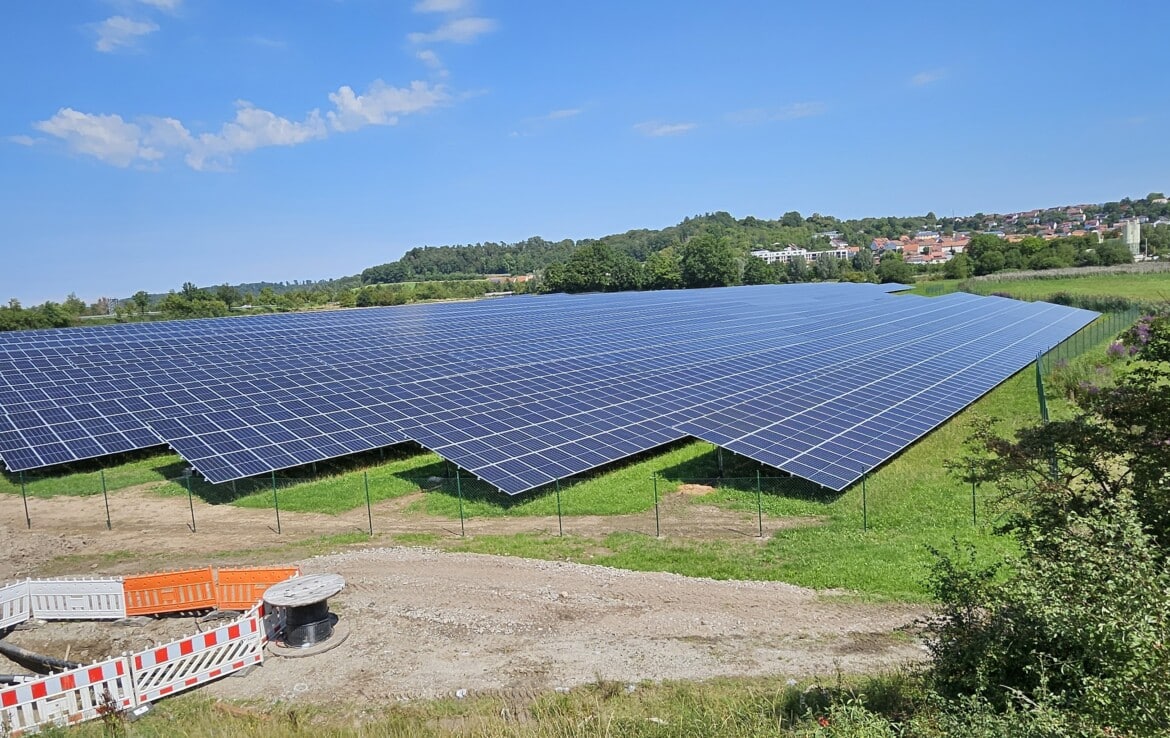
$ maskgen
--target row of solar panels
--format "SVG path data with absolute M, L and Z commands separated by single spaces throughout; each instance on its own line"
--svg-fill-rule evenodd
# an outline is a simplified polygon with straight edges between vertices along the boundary
M 935 299 L 894 296 L 874 285 L 823 284 L 710 290 L 516 298 L 496 301 L 0 334 L 0 458 L 11 472 L 168 443 L 211 481 L 221 482 L 413 440 L 513 495 L 690 435 L 840 490 L 1014 373 L 1043 351 L 1093 320 L 1095 313 L 1059 306 L 957 294 Z

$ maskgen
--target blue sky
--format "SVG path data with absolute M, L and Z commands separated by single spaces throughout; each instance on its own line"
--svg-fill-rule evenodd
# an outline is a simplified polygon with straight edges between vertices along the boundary
M 1094 202 L 1170 189 L 1170 90 L 1165 40 L 1170 4 L 1155 1 L 1108 4 L 1077 2 L 838 3 L 479 0 L 16 0 L 5 4 L 0 54 L 0 299 L 37 303 L 75 292 L 85 300 L 201 284 L 334 278 L 394 259 L 415 245 L 582 237 L 673 224 L 688 215 L 719 210 L 771 219 L 793 209 L 849 217 L 1010 211 L 1073 202 Z

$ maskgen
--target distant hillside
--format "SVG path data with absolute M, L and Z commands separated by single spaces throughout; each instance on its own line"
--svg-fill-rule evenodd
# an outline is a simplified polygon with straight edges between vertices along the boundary
M 898 217 L 874 217 L 846 220 L 816 213 L 806 217 L 793 210 L 770 221 L 750 216 L 738 220 L 724 211 L 685 218 L 682 222 L 659 230 L 641 229 L 589 239 L 549 242 L 537 236 L 517 243 L 483 243 L 413 248 L 397 260 L 365 269 L 359 277 L 362 285 L 430 280 L 472 279 L 488 274 L 523 274 L 542 271 L 556 264 L 565 264 L 577 249 L 599 244 L 642 263 L 651 255 L 681 245 L 700 235 L 713 235 L 745 256 L 751 249 L 790 244 L 812 250 L 828 249 L 831 240 L 863 247 L 875 239 L 893 239 L 923 231 L 947 235 L 957 232 L 992 232 L 1005 234 L 1066 235 L 1087 224 L 1094 224 L 1091 229 L 1107 230 L 1124 218 L 1144 218 L 1152 225 L 1143 226 L 1143 235 L 1159 219 L 1170 219 L 1170 204 L 1161 193 L 1150 193 L 1145 197 L 1091 205 L 1083 204 L 1044 208 L 1008 214 L 983 214 L 940 218 L 932 212 L 920 216 Z M 1156 236 L 1160 244 L 1170 230 L 1163 227 Z
M 725 211 L 686 218 L 678 224 L 658 230 L 642 229 L 590 239 L 550 242 L 538 237 L 515 243 L 485 243 L 412 249 L 396 261 L 368 268 L 361 273 L 362 284 L 388 283 L 421 280 L 471 278 L 485 274 L 523 274 L 543 270 L 555 264 L 564 264 L 578 248 L 600 244 L 641 262 L 656 252 L 685 243 L 696 236 L 708 234 L 723 238 L 745 253 L 753 248 L 788 243 L 812 249 L 828 247 L 830 238 L 839 238 L 853 245 L 861 245 L 878 236 L 892 237 L 926 228 L 949 229 L 932 214 L 907 218 L 873 218 L 849 221 L 815 214 L 806 218 L 795 212 L 786 213 L 780 220 L 763 220 L 750 216 L 739 221 Z

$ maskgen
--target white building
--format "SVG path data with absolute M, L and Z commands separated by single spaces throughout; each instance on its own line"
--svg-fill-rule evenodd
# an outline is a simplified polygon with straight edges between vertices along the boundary
M 786 264 L 795 258 L 800 258 L 808 262 L 809 253 L 806 249 L 800 248 L 790 244 L 783 249 L 777 250 L 758 249 L 751 252 L 751 255 L 763 259 L 767 264 L 782 263 Z
M 1141 222 L 1137 219 L 1130 219 L 1122 221 L 1124 242 L 1131 252 L 1135 257 L 1139 256 L 1141 251 Z
M 751 251 L 751 255 L 762 259 L 769 264 L 780 263 L 787 264 L 796 257 L 808 262 L 815 260 L 831 258 L 840 259 L 849 259 L 852 255 L 847 246 L 842 246 L 819 251 L 810 251 L 790 244 L 782 250 L 771 250 L 759 249 Z

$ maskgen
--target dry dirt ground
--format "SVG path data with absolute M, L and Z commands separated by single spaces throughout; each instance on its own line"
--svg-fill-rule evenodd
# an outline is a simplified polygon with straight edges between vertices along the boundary
M 298 561 L 305 573 L 339 573 L 348 585 L 330 604 L 351 635 L 332 651 L 301 659 L 269 658 L 245 679 L 226 679 L 206 689 L 221 697 L 328 704 L 471 694 L 527 695 L 604 679 L 625 682 L 763 675 L 797 678 L 879 670 L 923 658 L 923 650 L 910 633 L 921 606 L 864 603 L 835 593 L 821 593 L 781 583 L 718 581 L 573 564 L 392 546 L 340 551 Z M 273 512 L 196 504 L 197 533 L 187 530 L 187 500 L 125 490 L 110 497 L 114 530 L 106 530 L 101 498 L 29 500 L 33 529 L 28 532 L 19 498 L 0 498 L 0 581 L 39 573 L 88 575 L 133 572 L 226 559 L 246 563 L 281 560 L 279 547 L 299 538 L 361 530 L 366 524 L 365 509 L 341 516 L 282 513 L 282 535 L 275 534 Z M 84 660 L 151 646 L 208 626 L 184 617 L 128 626 L 88 623 L 52 623 L 8 635 L 12 643 L 53 656 Z M 750 515 L 697 505 L 680 495 L 663 503 L 670 522 L 663 533 L 704 531 L 706 538 L 745 536 L 756 522 Z M 375 507 L 375 529 L 381 533 L 432 531 L 451 536 L 452 521 L 396 514 L 405 503 L 398 499 Z M 512 518 L 468 521 L 468 535 L 556 529 L 556 519 Z M 646 515 L 564 519 L 567 532 L 646 528 Z M 816 522 L 765 520 L 766 529 Z M 12 669 L 0 659 L 0 672 Z

